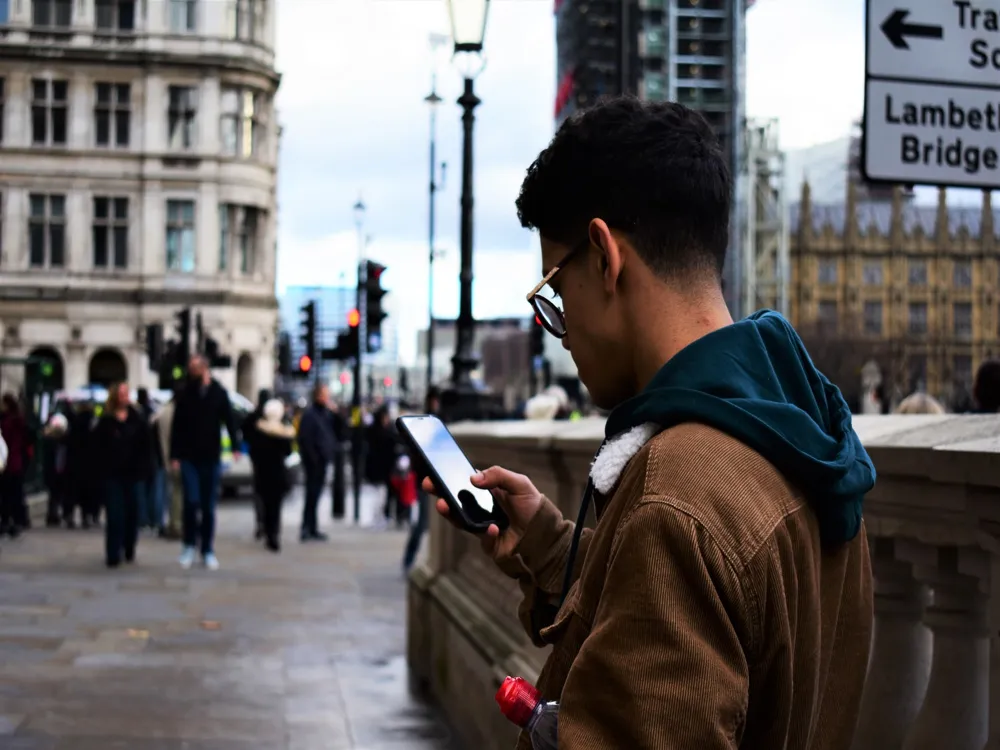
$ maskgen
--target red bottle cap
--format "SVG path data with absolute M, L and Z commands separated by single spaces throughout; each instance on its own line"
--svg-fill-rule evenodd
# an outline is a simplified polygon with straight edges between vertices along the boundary
M 535 709 L 540 701 L 540 693 L 535 687 L 522 678 L 507 677 L 496 694 L 495 699 L 498 704 L 503 715 L 509 720 L 522 728 L 527 725 Z

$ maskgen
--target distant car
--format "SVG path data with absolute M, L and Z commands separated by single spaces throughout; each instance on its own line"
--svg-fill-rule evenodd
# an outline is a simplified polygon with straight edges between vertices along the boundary
M 226 429 L 222 426 L 221 433 L 223 451 L 222 458 L 221 492 L 224 496 L 233 497 L 241 490 L 252 487 L 252 468 L 244 445 L 238 446 L 241 454 L 238 459 L 234 457 L 233 449 L 237 447 L 233 445 Z M 87 386 L 82 388 L 56 392 L 51 400 L 53 405 L 63 401 L 72 404 L 88 401 L 99 404 L 106 402 L 108 395 L 107 389 L 101 386 Z M 245 420 L 254 410 L 254 404 L 239 393 L 227 389 L 235 422 L 239 430 Z M 170 401 L 172 394 L 170 390 L 150 389 L 149 394 L 152 401 L 157 407 L 161 407 Z M 298 481 L 301 459 L 295 451 L 286 462 L 292 477 L 293 482 Z M 136 391 L 132 389 L 130 398 L 134 401 L 137 395 Z

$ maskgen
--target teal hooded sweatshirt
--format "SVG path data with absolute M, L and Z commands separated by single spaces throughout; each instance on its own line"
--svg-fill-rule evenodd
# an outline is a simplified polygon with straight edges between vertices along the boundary
M 638 395 L 622 403 L 611 412 L 606 424 L 606 437 L 612 437 L 649 421 L 665 429 L 681 423 L 698 422 L 724 432 L 758 452 L 802 492 L 816 514 L 823 544 L 836 545 L 852 540 L 860 530 L 864 495 L 873 488 L 876 476 L 874 466 L 852 426 L 851 412 L 839 389 L 816 369 L 796 331 L 780 314 L 766 309 L 695 341 L 669 360 Z

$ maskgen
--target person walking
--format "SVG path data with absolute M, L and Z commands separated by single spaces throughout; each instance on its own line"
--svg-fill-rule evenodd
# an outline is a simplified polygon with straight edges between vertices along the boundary
M 144 487 L 152 473 L 150 429 L 147 419 L 140 410 L 129 403 L 129 388 L 127 383 L 117 383 L 110 388 L 107 404 L 92 434 L 94 456 L 102 483 L 106 513 L 105 534 L 105 561 L 109 568 L 119 567 L 123 556 L 126 562 L 134 562 L 138 537 L 138 522 Z
M 68 418 L 61 410 L 64 404 L 60 404 L 49 418 L 42 431 L 44 443 L 43 460 L 43 475 L 48 494 L 46 526 L 50 528 L 58 528 L 64 521 L 68 529 L 76 528 L 73 516 L 73 505 L 69 500 L 70 494 L 68 452 L 70 425 Z
M 296 436 L 294 427 L 284 422 L 285 410 L 284 405 L 279 399 L 270 399 L 264 404 L 260 417 L 256 420 L 252 447 L 254 454 L 254 475 L 255 487 L 261 497 L 263 530 L 267 548 L 273 552 L 279 552 L 282 503 L 290 487 L 285 459 L 290 455 L 292 444 Z
M 219 564 L 214 548 L 216 506 L 221 475 L 221 430 L 224 426 L 234 447 L 241 444 L 227 391 L 212 376 L 207 360 L 202 355 L 195 355 L 189 360 L 188 381 L 176 402 L 171 429 L 170 455 L 172 468 L 180 472 L 183 489 L 183 548 L 179 561 L 182 568 L 189 569 L 194 562 L 199 541 L 203 564 L 210 570 L 218 570 Z M 238 459 L 241 454 L 234 448 L 233 459 Z
M 17 398 L 12 393 L 5 393 L 0 401 L 0 433 L 4 436 L 8 449 L 8 456 L 5 468 L 0 477 L 0 535 L 6 534 L 15 539 L 24 530 L 30 527 L 24 489 L 24 479 L 33 454 L 29 431 Z
M 256 445 L 255 441 L 257 436 L 256 431 L 257 424 L 263 415 L 265 405 L 272 399 L 271 391 L 267 389 L 259 389 L 257 407 L 246 417 L 241 428 L 244 443 L 247 447 L 248 455 L 250 460 L 253 479 L 254 507 L 255 517 L 255 539 L 260 541 L 265 535 L 263 501 L 258 479 Z
M 337 448 L 337 441 L 332 412 L 329 407 L 330 401 L 329 388 L 323 384 L 318 384 L 314 387 L 312 404 L 302 412 L 298 433 L 298 445 L 305 477 L 305 498 L 299 539 L 303 542 L 327 540 L 327 536 L 319 531 L 317 513 L 319 501 L 330 464 Z
M 85 401 L 77 405 L 76 409 L 69 412 L 71 422 L 69 434 L 68 453 L 70 494 L 69 501 L 75 507 L 79 507 L 82 529 L 88 529 L 93 525 L 99 525 L 102 495 L 93 458 L 92 432 L 97 420 L 93 403 Z M 70 507 L 68 515 L 72 518 L 74 509 Z
M 162 538 L 165 537 L 164 514 L 165 480 L 165 464 L 163 460 L 163 452 L 159 443 L 159 430 L 154 426 L 157 412 L 146 388 L 139 388 L 137 394 L 137 403 L 140 414 L 146 419 L 150 436 L 150 451 L 151 471 L 149 480 L 142 489 L 140 512 L 140 527 L 148 528 Z
M 384 523 L 388 526 L 389 522 L 394 519 L 401 526 L 403 512 L 398 497 L 390 480 L 401 450 L 401 446 L 395 431 L 388 408 L 383 405 L 377 408 L 372 418 L 372 422 L 366 429 L 367 452 L 365 458 L 365 472 L 367 481 L 384 492 L 385 500 L 383 507 Z
M 180 472 L 173 467 L 169 454 L 173 421 L 179 389 L 175 389 L 170 401 L 161 408 L 154 417 L 153 428 L 158 436 L 157 445 L 160 451 L 164 468 L 164 501 L 167 519 L 164 538 L 178 540 L 182 538 L 183 492 Z

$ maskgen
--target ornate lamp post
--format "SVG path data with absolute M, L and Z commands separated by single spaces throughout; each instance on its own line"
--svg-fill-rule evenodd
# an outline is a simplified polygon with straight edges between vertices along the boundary
M 475 324 L 472 306 L 473 258 L 473 142 L 474 110 L 481 102 L 474 92 L 474 78 L 482 70 L 482 53 L 490 0 L 447 0 L 455 56 L 464 79 L 464 90 L 457 103 L 462 107 L 463 147 L 461 192 L 460 255 L 460 301 L 456 332 L 456 349 L 452 361 L 452 386 L 458 398 L 453 413 L 456 418 L 468 418 L 477 416 L 476 397 L 471 375 L 478 363 L 473 351 Z

